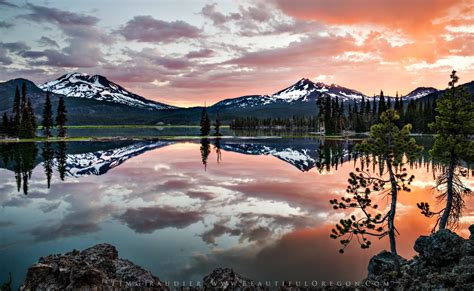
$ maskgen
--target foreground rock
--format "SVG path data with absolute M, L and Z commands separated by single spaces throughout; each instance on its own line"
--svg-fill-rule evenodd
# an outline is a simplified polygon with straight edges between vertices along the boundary
M 51 255 L 40 258 L 38 263 L 32 266 L 28 270 L 26 280 L 20 288 L 20 290 L 36 290 L 93 289 L 100 289 L 113 287 L 122 288 L 136 288 L 145 289 L 151 287 L 154 289 L 166 289 L 165 285 L 156 277 L 151 272 L 147 271 L 127 260 L 118 258 L 118 252 L 114 246 L 107 244 L 100 244 L 82 251 L 75 250 L 71 252 L 61 255 Z
M 252 290 L 254 286 L 254 282 L 250 279 L 246 278 L 235 272 L 229 268 L 216 268 L 212 273 L 208 275 L 203 278 L 203 286 L 205 290 L 223 289 L 224 290 Z
M 400 257 L 400 273 L 396 272 L 394 256 L 391 253 L 384 251 L 370 260 L 368 271 L 368 277 L 365 281 L 367 285 L 372 283 L 378 286 L 385 286 L 389 285 L 390 288 L 405 289 L 429 289 L 452 288 L 456 290 L 474 290 L 474 224 L 469 227 L 471 234 L 469 239 L 464 239 L 449 230 L 443 230 L 428 236 L 420 236 L 415 243 L 414 248 L 419 255 L 408 261 Z

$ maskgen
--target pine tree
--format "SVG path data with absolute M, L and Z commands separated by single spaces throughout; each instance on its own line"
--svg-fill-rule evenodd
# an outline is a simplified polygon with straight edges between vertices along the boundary
M 47 180 L 47 186 L 49 190 L 51 183 L 51 179 L 53 171 L 53 168 L 54 152 L 50 143 L 46 142 L 43 146 L 42 157 L 44 161 L 43 164 L 44 169 Z
M 385 99 L 383 91 L 381 91 L 380 94 L 379 99 L 378 112 L 379 120 L 381 115 L 381 114 L 386 111 L 387 108 L 386 107 Z
M 398 195 L 401 190 L 410 191 L 408 186 L 413 180 L 415 176 L 408 176 L 404 167 L 405 160 L 411 161 L 421 153 L 422 147 L 418 146 L 414 138 L 410 137 L 411 125 L 406 125 L 401 129 L 395 124 L 399 117 L 395 110 L 388 110 L 381 115 L 381 123 L 372 126 L 368 139 L 357 145 L 356 149 L 363 154 L 366 159 L 371 159 L 381 167 L 378 174 L 356 168 L 356 173 L 351 173 L 348 186 L 346 192 L 353 196 L 334 199 L 330 201 L 334 209 L 349 209 L 354 208 L 362 210 L 362 217 L 358 218 L 354 215 L 347 219 L 342 219 L 332 231 L 331 238 L 336 239 L 341 238 L 341 243 L 344 249 L 355 236 L 363 249 L 370 247 L 371 243 L 368 237 L 372 236 L 380 238 L 389 236 L 390 249 L 397 263 L 396 233 L 395 220 Z M 390 195 L 389 208 L 385 213 L 381 212 L 371 196 L 373 192 L 380 195 Z
M 220 132 L 220 128 L 221 124 L 219 112 L 217 112 L 216 115 L 215 126 L 214 124 L 215 128 L 215 136 L 221 136 L 222 134 Z
M 49 91 L 47 91 L 46 94 L 46 100 L 44 105 L 43 114 L 42 125 L 43 129 L 43 133 L 46 138 L 49 138 L 51 135 L 51 129 L 54 125 L 52 109 L 52 105 L 51 103 Z
M 66 137 L 67 133 L 67 128 L 65 127 L 67 120 L 67 111 L 63 97 L 60 97 L 59 100 L 57 109 L 56 124 L 56 125 L 58 129 L 58 134 L 57 132 L 58 137 Z
M 64 180 L 67 168 L 67 156 L 66 154 L 67 150 L 67 146 L 66 142 L 62 141 L 58 142 L 58 151 L 56 152 L 57 168 L 59 175 L 59 176 L 62 181 Z
M 201 144 L 200 149 L 201 155 L 201 159 L 205 169 L 205 172 L 207 169 L 207 163 L 208 157 L 210 153 L 211 149 L 210 148 L 210 142 L 208 138 L 201 138 Z
M 429 207 L 429 204 L 424 202 L 417 205 L 427 217 L 438 216 L 437 225 L 440 230 L 448 227 L 452 228 L 457 226 L 463 210 L 465 206 L 464 197 L 470 194 L 471 190 L 464 185 L 460 177 L 467 175 L 467 170 L 462 167 L 462 162 L 472 163 L 474 160 L 474 142 L 471 137 L 474 131 L 474 105 L 471 94 L 465 90 L 462 86 L 456 86 L 458 79 L 456 71 L 452 71 L 450 78 L 449 87 L 441 98 L 436 103 L 436 111 L 437 115 L 434 122 L 429 125 L 435 134 L 435 141 L 430 153 L 434 160 L 443 163 L 445 166 L 443 172 L 436 178 L 436 187 L 440 193 L 438 199 L 446 203 L 445 208 L 437 212 L 432 212 Z
M 20 92 L 18 86 L 16 86 L 15 95 L 13 105 L 13 111 L 12 128 L 12 134 L 13 136 L 17 136 L 19 135 L 21 119 L 21 101 Z
M 23 83 L 22 88 L 21 111 L 20 126 L 18 136 L 21 138 L 34 138 L 36 135 L 36 120 L 32 106 L 30 102 L 27 97 L 26 85 L 27 84 Z
M 3 114 L 2 123 L 0 129 L 0 133 L 5 135 L 9 135 L 10 133 L 10 125 L 9 120 L 10 120 L 6 112 Z
M 200 128 L 201 136 L 208 136 L 210 133 L 211 128 L 211 124 L 207 111 L 207 107 L 205 106 L 202 111 L 200 124 Z

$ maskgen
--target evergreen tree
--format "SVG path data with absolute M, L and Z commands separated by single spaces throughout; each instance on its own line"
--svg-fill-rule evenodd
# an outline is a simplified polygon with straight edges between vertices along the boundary
M 44 169 L 47 180 L 47 186 L 49 190 L 51 183 L 51 179 L 53 171 L 54 152 L 50 143 L 46 142 L 43 146 L 42 156 L 44 161 L 43 164 Z
M 467 175 L 467 170 L 462 167 L 462 162 L 472 163 L 474 159 L 474 142 L 471 137 L 474 132 L 474 104 L 471 95 L 461 86 L 455 86 L 459 79 L 454 70 L 450 77 L 449 87 L 441 98 L 437 101 L 436 108 L 437 115 L 434 123 L 429 124 L 435 135 L 435 141 L 430 153 L 434 160 L 443 163 L 445 166 L 443 172 L 436 178 L 436 186 L 440 193 L 438 199 L 445 202 L 445 207 L 438 212 L 432 212 L 429 207 L 429 203 L 419 203 L 418 206 L 426 216 L 438 216 L 437 225 L 440 230 L 449 227 L 453 228 L 457 226 L 460 217 L 465 206 L 464 197 L 470 194 L 471 190 L 464 185 L 460 177 Z
M 0 133 L 4 134 L 5 135 L 9 135 L 10 133 L 10 120 L 6 112 L 3 114 L 2 123 L 0 129 Z
M 57 132 L 58 137 L 66 137 L 67 133 L 67 129 L 65 125 L 67 121 L 67 111 L 63 97 L 60 97 L 59 100 L 57 109 L 56 124 L 56 125 L 58 129 L 58 134 Z
M 62 141 L 58 142 L 58 151 L 56 152 L 57 168 L 59 175 L 60 178 L 63 182 L 64 180 L 67 168 L 67 156 L 66 154 L 67 150 L 67 146 L 66 142 Z
M 54 125 L 52 109 L 52 105 L 51 103 L 49 91 L 47 91 L 46 94 L 46 100 L 44 105 L 43 114 L 42 125 L 43 129 L 43 133 L 46 138 L 49 138 L 51 135 L 51 129 Z
M 347 219 L 342 219 L 332 231 L 331 238 L 336 239 L 341 238 L 341 243 L 344 248 L 356 237 L 362 248 L 369 248 L 371 243 L 367 236 L 381 237 L 389 236 L 390 250 L 397 262 L 396 234 L 395 219 L 398 195 L 401 190 L 410 191 L 408 186 L 413 180 L 415 176 L 408 176 L 404 167 L 405 160 L 411 161 L 423 150 L 410 135 L 411 125 L 406 125 L 401 129 L 395 124 L 399 117 L 395 110 L 388 110 L 381 115 L 381 123 L 372 126 L 368 139 L 357 145 L 356 149 L 363 154 L 366 159 L 370 159 L 380 167 L 378 174 L 356 168 L 356 173 L 351 173 L 347 191 L 352 197 L 344 197 L 339 200 L 335 199 L 330 201 L 334 209 L 349 209 L 354 208 L 362 210 L 362 217 L 358 218 L 354 215 Z M 375 193 L 383 196 L 388 195 L 390 199 L 389 208 L 385 213 L 379 211 L 378 207 L 371 195 Z
M 201 155 L 201 159 L 205 169 L 205 172 L 207 169 L 207 163 L 208 157 L 210 153 L 211 149 L 210 148 L 210 142 L 208 138 L 201 138 L 201 144 L 200 149 Z
M 222 134 L 220 132 L 220 128 L 221 124 L 219 112 L 216 113 L 216 118 L 214 126 L 215 126 L 215 136 L 221 136 Z
M 20 92 L 18 86 L 16 86 L 15 95 L 13 105 L 13 111 L 12 128 L 12 134 L 13 136 L 17 136 L 19 135 L 21 119 L 21 110 L 22 112 Z
M 23 83 L 22 88 L 21 114 L 20 125 L 18 136 L 21 138 L 34 138 L 36 135 L 36 120 L 33 109 L 31 103 L 27 98 L 26 85 L 27 84 Z
M 382 113 L 386 111 L 387 108 L 386 107 L 385 99 L 383 91 L 381 91 L 380 94 L 379 99 L 378 112 L 378 116 L 380 117 Z
M 200 128 L 201 136 L 208 136 L 210 133 L 211 128 L 211 124 L 207 111 L 207 107 L 205 106 L 202 111 L 200 124 Z
M 27 102 L 27 87 L 25 82 L 22 83 L 21 93 L 22 91 L 21 100 L 21 107 L 24 108 L 26 106 Z

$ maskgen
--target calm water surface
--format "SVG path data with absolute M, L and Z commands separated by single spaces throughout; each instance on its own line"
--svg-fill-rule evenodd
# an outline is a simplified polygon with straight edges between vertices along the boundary
M 28 267 L 37 261 L 40 256 L 86 248 L 98 243 L 108 242 L 116 246 L 121 257 L 129 259 L 167 281 L 199 280 L 218 266 L 229 267 L 254 280 L 359 280 L 365 276 L 369 258 L 388 246 L 387 239 L 374 240 L 371 249 L 363 250 L 356 245 L 349 247 L 344 255 L 338 254 L 339 243 L 329 238 L 330 228 L 345 214 L 332 210 L 328 200 L 344 195 L 349 172 L 354 170 L 353 141 L 300 138 L 294 139 L 272 138 L 268 139 L 230 139 L 174 142 L 168 141 L 81 142 L 48 145 L 42 144 L 0 145 L 0 279 L 12 272 L 15 287 L 23 280 Z M 404 193 L 400 196 L 398 212 L 399 252 L 403 257 L 412 257 L 414 240 L 421 234 L 428 234 L 434 222 L 418 214 L 416 202 L 426 201 L 436 204 L 432 193 L 433 174 L 421 163 L 410 170 L 416 177 L 411 193 Z M 458 232 L 466 237 L 465 226 L 473 222 L 472 202 L 468 200 L 468 207 Z

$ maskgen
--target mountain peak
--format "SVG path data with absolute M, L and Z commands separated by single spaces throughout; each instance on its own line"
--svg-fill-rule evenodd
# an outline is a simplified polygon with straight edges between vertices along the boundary
M 419 87 L 417 88 L 406 95 L 405 98 L 413 99 L 417 99 L 423 97 L 427 95 L 439 91 L 435 88 L 431 87 Z
M 84 98 L 121 104 L 129 106 L 143 108 L 152 110 L 167 109 L 173 109 L 175 107 L 150 100 L 129 91 L 117 84 L 109 80 L 105 77 L 101 75 L 90 75 L 78 72 L 72 72 L 64 75 L 53 81 L 47 82 L 39 86 L 43 90 L 48 90 L 54 93 L 61 94 L 70 97 Z

